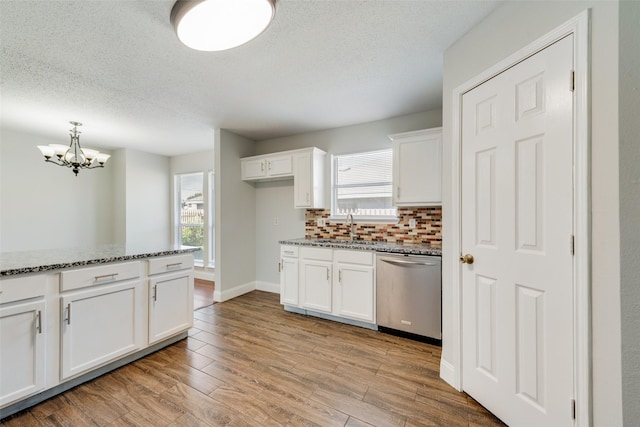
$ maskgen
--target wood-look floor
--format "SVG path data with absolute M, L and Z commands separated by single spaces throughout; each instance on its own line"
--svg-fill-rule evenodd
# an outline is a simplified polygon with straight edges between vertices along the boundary
M 5 420 L 6 426 L 230 426 L 445 426 L 503 426 L 499 421 L 464 393 L 459 393 L 438 378 L 440 348 L 370 330 L 285 312 L 278 302 L 278 295 L 255 291 L 227 302 L 215 304 L 196 311 L 195 324 L 188 338 L 124 367 L 75 388 Z
M 213 299 L 214 297 L 215 284 L 213 281 L 209 281 L 195 278 L 194 283 L 194 311 L 210 305 L 214 303 Z

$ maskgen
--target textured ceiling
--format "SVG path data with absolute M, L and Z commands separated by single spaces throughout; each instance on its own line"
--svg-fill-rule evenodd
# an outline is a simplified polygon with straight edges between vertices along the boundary
M 445 49 L 495 8 L 499 1 L 405 0 L 278 0 L 275 20 L 265 33 L 246 45 L 224 52 L 201 52 L 188 49 L 178 41 L 168 19 L 174 0 L 0 1 L 0 118 L 2 127 L 59 139 L 66 144 L 70 120 L 84 122 L 82 142 L 85 146 L 127 147 L 168 156 L 211 149 L 214 128 L 224 128 L 255 140 L 259 140 L 382 119 L 442 107 L 442 55 Z

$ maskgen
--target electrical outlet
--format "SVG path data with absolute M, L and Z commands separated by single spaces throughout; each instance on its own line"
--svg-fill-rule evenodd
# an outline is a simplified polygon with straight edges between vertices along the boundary
M 273 221 L 273 225 L 275 226 L 279 225 L 279 219 L 278 217 L 274 217 Z
M 409 227 L 412 229 L 416 228 L 416 219 L 413 218 L 409 220 Z
M 317 218 L 316 222 L 317 226 L 321 226 L 320 227 L 326 226 L 326 219 L 324 218 Z

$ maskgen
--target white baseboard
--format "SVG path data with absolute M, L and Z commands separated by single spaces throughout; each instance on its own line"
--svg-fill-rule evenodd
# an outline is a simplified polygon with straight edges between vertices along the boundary
M 223 291 L 220 290 L 217 283 L 214 292 L 214 302 L 222 302 L 227 301 L 234 298 L 252 291 L 256 289 L 256 282 L 252 281 Z
M 200 267 L 196 267 L 194 270 L 194 277 L 197 279 L 212 281 L 215 281 L 215 270 L 208 269 L 204 269 Z
M 256 290 L 257 290 L 263 291 L 280 294 L 280 284 L 278 283 L 274 283 L 262 281 L 256 281 Z
M 458 391 L 463 391 L 458 385 L 458 378 L 454 366 L 448 362 L 441 358 L 440 365 L 440 378 L 442 379 Z

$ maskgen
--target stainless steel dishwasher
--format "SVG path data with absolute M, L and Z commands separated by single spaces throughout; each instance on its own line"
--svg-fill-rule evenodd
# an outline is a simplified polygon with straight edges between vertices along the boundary
M 392 333 L 396 332 L 406 333 L 413 338 L 426 337 L 437 344 L 441 344 L 441 257 L 434 256 L 385 254 L 379 253 L 376 255 L 377 321 L 379 330 Z

